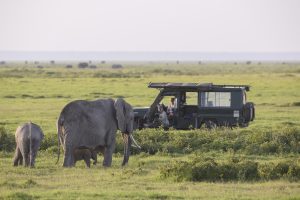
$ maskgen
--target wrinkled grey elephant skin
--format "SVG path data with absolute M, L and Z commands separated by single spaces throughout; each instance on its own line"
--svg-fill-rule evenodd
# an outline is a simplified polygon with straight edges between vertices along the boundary
M 44 135 L 40 127 L 37 125 L 33 123 L 29 122 L 29 123 L 22 124 L 24 125 L 18 127 L 15 134 L 16 146 L 15 154 L 14 159 L 14 166 L 22 165 L 24 159 L 25 166 L 27 166 L 34 167 L 37 154 L 39 148 L 42 141 L 44 137 Z
M 71 167 L 75 165 L 74 154 L 74 150 L 77 148 L 85 148 L 94 149 L 100 146 L 104 148 L 104 153 L 103 166 L 111 166 L 112 158 L 115 148 L 116 133 L 118 129 L 121 131 L 124 143 L 124 157 L 122 165 L 127 164 L 130 156 L 131 135 L 133 131 L 133 125 L 134 115 L 132 107 L 122 99 L 118 99 L 115 101 L 112 99 L 100 99 L 102 100 L 91 101 L 79 100 L 71 102 L 63 108 L 57 122 L 57 129 L 59 141 L 59 145 L 62 144 L 64 151 L 64 158 L 63 167 Z M 59 153 L 58 158 L 59 160 Z

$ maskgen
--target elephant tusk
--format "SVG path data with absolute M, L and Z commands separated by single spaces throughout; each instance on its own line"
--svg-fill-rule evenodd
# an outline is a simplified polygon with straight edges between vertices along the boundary
M 137 144 L 137 143 L 133 137 L 131 133 L 130 136 L 130 137 L 134 144 L 134 146 L 140 149 L 142 148 Z

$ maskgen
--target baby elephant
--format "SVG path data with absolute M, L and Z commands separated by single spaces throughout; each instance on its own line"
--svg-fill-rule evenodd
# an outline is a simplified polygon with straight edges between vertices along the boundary
M 94 151 L 88 148 L 78 148 L 74 150 L 74 161 L 76 165 L 76 162 L 80 160 L 84 160 L 88 168 L 89 167 L 90 169 L 90 159 L 93 159 L 94 161 L 94 165 L 97 159 L 97 153 L 93 152 Z
M 42 140 L 43 140 L 44 136 L 43 132 L 39 126 L 31 122 L 23 124 L 23 125 L 18 127 L 15 134 L 16 145 L 16 149 L 14 159 L 14 166 L 22 165 L 23 163 L 23 159 L 25 162 L 25 167 L 30 166 L 30 167 L 34 167 L 35 161 L 36 156 Z
M 76 165 L 76 162 L 80 160 L 84 160 L 88 168 L 89 167 L 90 169 L 90 159 L 92 159 L 94 160 L 93 164 L 96 165 L 97 161 L 97 154 L 100 152 L 102 152 L 103 154 L 104 148 L 100 147 L 97 147 L 93 149 L 85 148 L 78 148 L 74 150 L 74 161 Z

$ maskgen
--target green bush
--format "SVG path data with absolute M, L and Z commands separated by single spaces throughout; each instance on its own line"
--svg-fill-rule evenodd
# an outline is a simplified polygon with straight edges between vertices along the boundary
M 59 146 L 52 146 L 48 148 L 45 150 L 48 154 L 49 153 L 53 155 L 57 155 L 58 153 L 59 148 L 57 147 Z M 62 151 L 62 147 L 60 150 L 61 151 Z
M 260 176 L 260 177 L 265 180 L 272 180 L 280 178 L 279 174 L 274 170 L 275 166 L 275 164 L 271 162 L 269 163 L 264 163 L 259 165 L 259 170 L 258 168 Z
M 268 130 L 255 130 L 233 129 L 233 130 L 224 128 L 216 129 L 211 131 L 204 129 L 184 131 L 174 130 L 165 131 L 162 129 L 146 129 L 135 132 L 135 137 L 140 144 L 143 152 L 154 154 L 157 152 L 180 153 L 189 153 L 197 151 L 210 151 L 212 150 L 226 152 L 230 150 L 241 153 L 261 155 L 271 154 L 300 153 L 300 130 L 295 128 L 283 127 L 282 129 Z
M 173 177 L 178 181 L 188 180 L 188 181 L 192 180 L 192 170 L 190 166 L 190 163 L 185 161 L 174 161 L 176 162 L 169 163 L 169 164 L 165 166 L 160 168 L 162 178 Z
M 289 167 L 288 173 L 287 174 L 289 179 L 292 180 L 300 180 L 300 165 L 295 163 L 292 163 Z
M 219 180 L 224 181 L 238 180 L 238 167 L 236 163 L 232 162 L 226 162 L 219 166 Z
M 49 134 L 45 135 L 43 140 L 42 141 L 40 148 L 41 150 L 45 150 L 51 147 L 57 146 L 58 144 L 58 138 L 56 134 Z
M 280 162 L 276 164 L 272 163 L 260 163 L 250 160 L 228 160 L 224 162 L 216 162 L 213 158 L 205 157 L 197 157 L 190 161 L 173 162 L 168 164 L 160 169 L 161 177 L 165 178 L 170 177 L 174 177 L 178 181 L 184 180 L 193 181 L 243 181 L 266 180 L 271 180 L 283 178 L 287 178 L 290 180 L 300 180 L 300 167 L 299 163 L 295 162 L 288 161 L 284 162 Z
M 137 154 L 144 152 L 152 155 L 158 152 L 171 153 L 188 154 L 194 152 L 207 152 L 212 151 L 225 152 L 230 151 L 254 155 L 282 154 L 293 153 L 300 153 L 300 131 L 299 129 L 288 126 L 273 130 L 239 129 L 232 129 L 220 128 L 213 130 L 209 130 L 203 129 L 183 131 L 179 130 L 172 130 L 166 131 L 162 129 L 146 129 L 135 131 L 134 136 L 141 147 L 141 149 L 131 148 L 133 154 Z M 8 133 L 3 127 L 0 127 L 0 150 L 11 151 L 15 148 L 15 144 L 13 135 Z M 53 146 L 57 146 L 57 134 L 50 134 L 45 136 L 44 140 L 42 141 L 41 148 L 43 150 Z M 123 143 L 121 134 L 117 133 L 115 153 L 123 153 Z
M 197 160 L 197 159 L 192 162 L 191 171 L 191 180 L 194 181 L 204 181 L 206 180 L 211 181 L 215 181 L 219 179 L 219 177 L 218 164 L 211 158 L 205 158 L 203 159 Z
M 14 135 L 9 133 L 4 127 L 0 127 L 0 151 L 8 151 L 6 152 L 13 151 L 15 148 L 15 140 Z
M 258 167 L 258 163 L 253 161 L 247 160 L 249 161 L 243 161 L 240 163 L 238 163 L 238 176 L 237 174 L 238 180 L 245 181 L 255 180 L 259 178 Z

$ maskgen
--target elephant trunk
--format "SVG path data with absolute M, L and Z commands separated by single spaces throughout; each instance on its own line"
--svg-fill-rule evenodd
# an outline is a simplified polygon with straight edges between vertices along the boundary
M 126 165 L 128 162 L 130 154 L 130 151 L 131 141 L 132 143 L 130 135 L 125 133 L 122 133 L 123 140 L 124 144 L 124 156 L 122 164 L 122 166 Z

